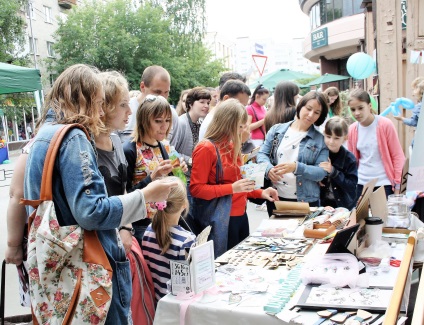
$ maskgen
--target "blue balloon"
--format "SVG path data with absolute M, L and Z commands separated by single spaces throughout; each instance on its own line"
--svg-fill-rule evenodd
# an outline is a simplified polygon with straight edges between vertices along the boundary
M 405 109 L 412 109 L 416 106 L 415 105 L 413 101 L 407 98 L 398 98 L 387 107 L 384 111 L 380 113 L 380 116 L 385 116 L 391 113 L 395 116 L 400 116 L 401 114 L 399 105 L 400 106 L 401 106 Z
M 400 100 L 399 104 L 405 109 L 413 109 L 415 107 L 415 103 L 410 99 L 406 98 L 401 97 L 403 98 L 400 98 Z
M 363 52 L 359 52 L 352 55 L 348 59 L 346 67 L 348 72 L 353 78 L 358 79 L 364 79 L 369 77 L 375 70 L 375 62 L 371 56 Z

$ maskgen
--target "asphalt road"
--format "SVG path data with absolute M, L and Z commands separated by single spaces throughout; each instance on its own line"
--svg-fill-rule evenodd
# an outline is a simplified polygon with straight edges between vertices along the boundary
M 6 220 L 7 208 L 9 200 L 9 190 L 10 178 L 3 178 L 4 174 L 3 170 L 13 172 L 19 151 L 10 153 L 10 164 L 0 164 L 0 243 L 0 257 L 2 262 L 4 257 L 7 241 L 7 233 Z M 16 268 L 12 265 L 6 265 L 6 269 L 5 312 L 5 316 L 10 316 L 27 314 L 31 313 L 29 308 L 21 307 L 19 303 L 19 299 L 18 280 Z M 262 220 L 268 218 L 267 213 L 256 209 L 254 204 L 248 203 L 247 212 L 249 219 L 249 224 L 251 231 L 256 229 Z

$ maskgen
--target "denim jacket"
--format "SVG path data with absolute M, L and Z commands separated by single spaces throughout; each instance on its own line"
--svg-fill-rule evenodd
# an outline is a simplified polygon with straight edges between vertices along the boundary
M 58 220 L 61 226 L 79 224 L 83 229 L 96 230 L 100 241 L 107 255 L 113 269 L 113 290 L 112 303 L 107 318 L 107 324 L 127 323 L 127 315 L 122 313 L 123 307 L 128 312 L 131 299 L 131 276 L 128 262 L 116 228 L 126 223 L 129 218 L 123 218 L 123 214 L 128 214 L 128 194 L 126 199 L 121 196 L 108 197 L 104 181 L 102 176 L 98 169 L 95 152 L 92 145 L 82 130 L 73 128 L 64 138 L 61 144 L 55 163 L 53 175 L 53 200 Z M 40 198 L 40 187 L 43 168 L 48 147 L 51 139 L 56 131 L 62 125 L 45 123 L 39 131 L 35 139 L 27 160 L 24 183 L 25 198 L 33 200 Z M 144 198 L 142 198 L 138 215 L 134 221 L 146 216 Z M 52 121 L 51 117 L 48 121 Z
M 331 183 L 333 190 L 334 198 L 337 205 L 333 207 L 344 207 L 350 210 L 356 206 L 356 188 L 358 180 L 357 171 L 357 162 L 355 156 L 344 147 L 341 145 L 339 152 L 335 153 L 330 152 L 330 157 L 333 170 L 323 181 L 325 187 L 321 187 L 321 197 L 323 198 L 326 191 L 328 191 Z
M 299 147 L 299 154 L 297 162 L 297 168 L 294 173 L 296 175 L 297 191 L 297 201 L 312 202 L 319 201 L 320 197 L 320 188 L 318 182 L 322 180 L 327 174 L 319 165 L 322 161 L 328 161 L 329 152 L 324 142 L 323 135 L 311 125 L 306 135 L 301 141 Z M 268 179 L 268 173 L 271 168 L 278 164 L 277 151 L 286 132 L 293 121 L 287 123 L 274 125 L 268 132 L 264 142 L 257 156 L 257 163 L 267 162 L 268 164 L 265 175 Z

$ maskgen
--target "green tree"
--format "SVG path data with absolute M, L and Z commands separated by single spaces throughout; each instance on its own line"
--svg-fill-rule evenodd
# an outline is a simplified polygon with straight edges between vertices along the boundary
M 171 20 L 172 30 L 175 34 L 174 35 L 179 42 L 175 42 L 174 47 L 177 55 L 184 55 L 189 50 L 195 50 L 199 42 L 201 42 L 206 31 L 206 0 L 182 0 L 178 1 L 170 0 L 165 1 L 161 0 L 153 0 L 152 2 L 164 8 L 165 16 Z
M 31 109 L 35 104 L 34 97 L 32 93 L 12 93 L 10 94 L 4 94 L 0 95 L 0 106 L 3 110 L 4 114 L 9 121 L 14 121 L 15 119 L 18 124 L 24 121 L 24 110 L 25 112 L 27 121 L 31 120 Z
M 141 75 L 144 69 L 149 65 L 156 64 L 164 67 L 170 72 L 172 79 L 171 102 L 176 103 L 182 89 L 199 85 L 212 86 L 217 84 L 219 74 L 224 68 L 221 61 L 211 61 L 211 54 L 200 41 L 195 41 L 198 36 L 190 35 L 192 41 L 190 47 L 185 41 L 191 31 L 180 32 L 172 19 L 168 18 L 163 7 L 148 1 L 135 10 L 130 0 L 117 0 L 105 2 L 93 0 L 73 9 L 65 22 L 60 22 L 56 35 L 55 50 L 61 60 L 50 60 L 50 68 L 60 73 L 67 67 L 76 63 L 83 63 L 95 66 L 101 70 L 111 69 L 120 71 L 126 75 L 132 89 L 138 89 Z
M 28 62 L 25 57 L 19 56 L 17 55 L 22 52 L 25 41 L 25 21 L 23 11 L 27 4 L 27 0 L 0 0 L 0 62 L 6 62 L 20 65 L 24 65 Z

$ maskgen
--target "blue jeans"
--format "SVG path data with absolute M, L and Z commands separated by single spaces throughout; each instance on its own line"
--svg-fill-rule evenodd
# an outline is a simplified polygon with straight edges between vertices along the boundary
M 246 238 L 249 236 L 249 226 L 248 217 L 246 213 L 246 212 L 241 216 L 230 216 L 230 219 L 228 233 L 228 242 L 227 246 L 229 250 L 241 242 Z
M 392 189 L 392 185 L 384 185 L 385 192 L 386 196 L 387 199 L 389 195 L 394 194 L 394 193 Z M 356 194 L 357 198 L 357 202 L 358 201 L 360 197 L 364 186 L 360 184 L 357 184 Z M 374 187 L 373 191 L 375 191 L 380 187 Z

